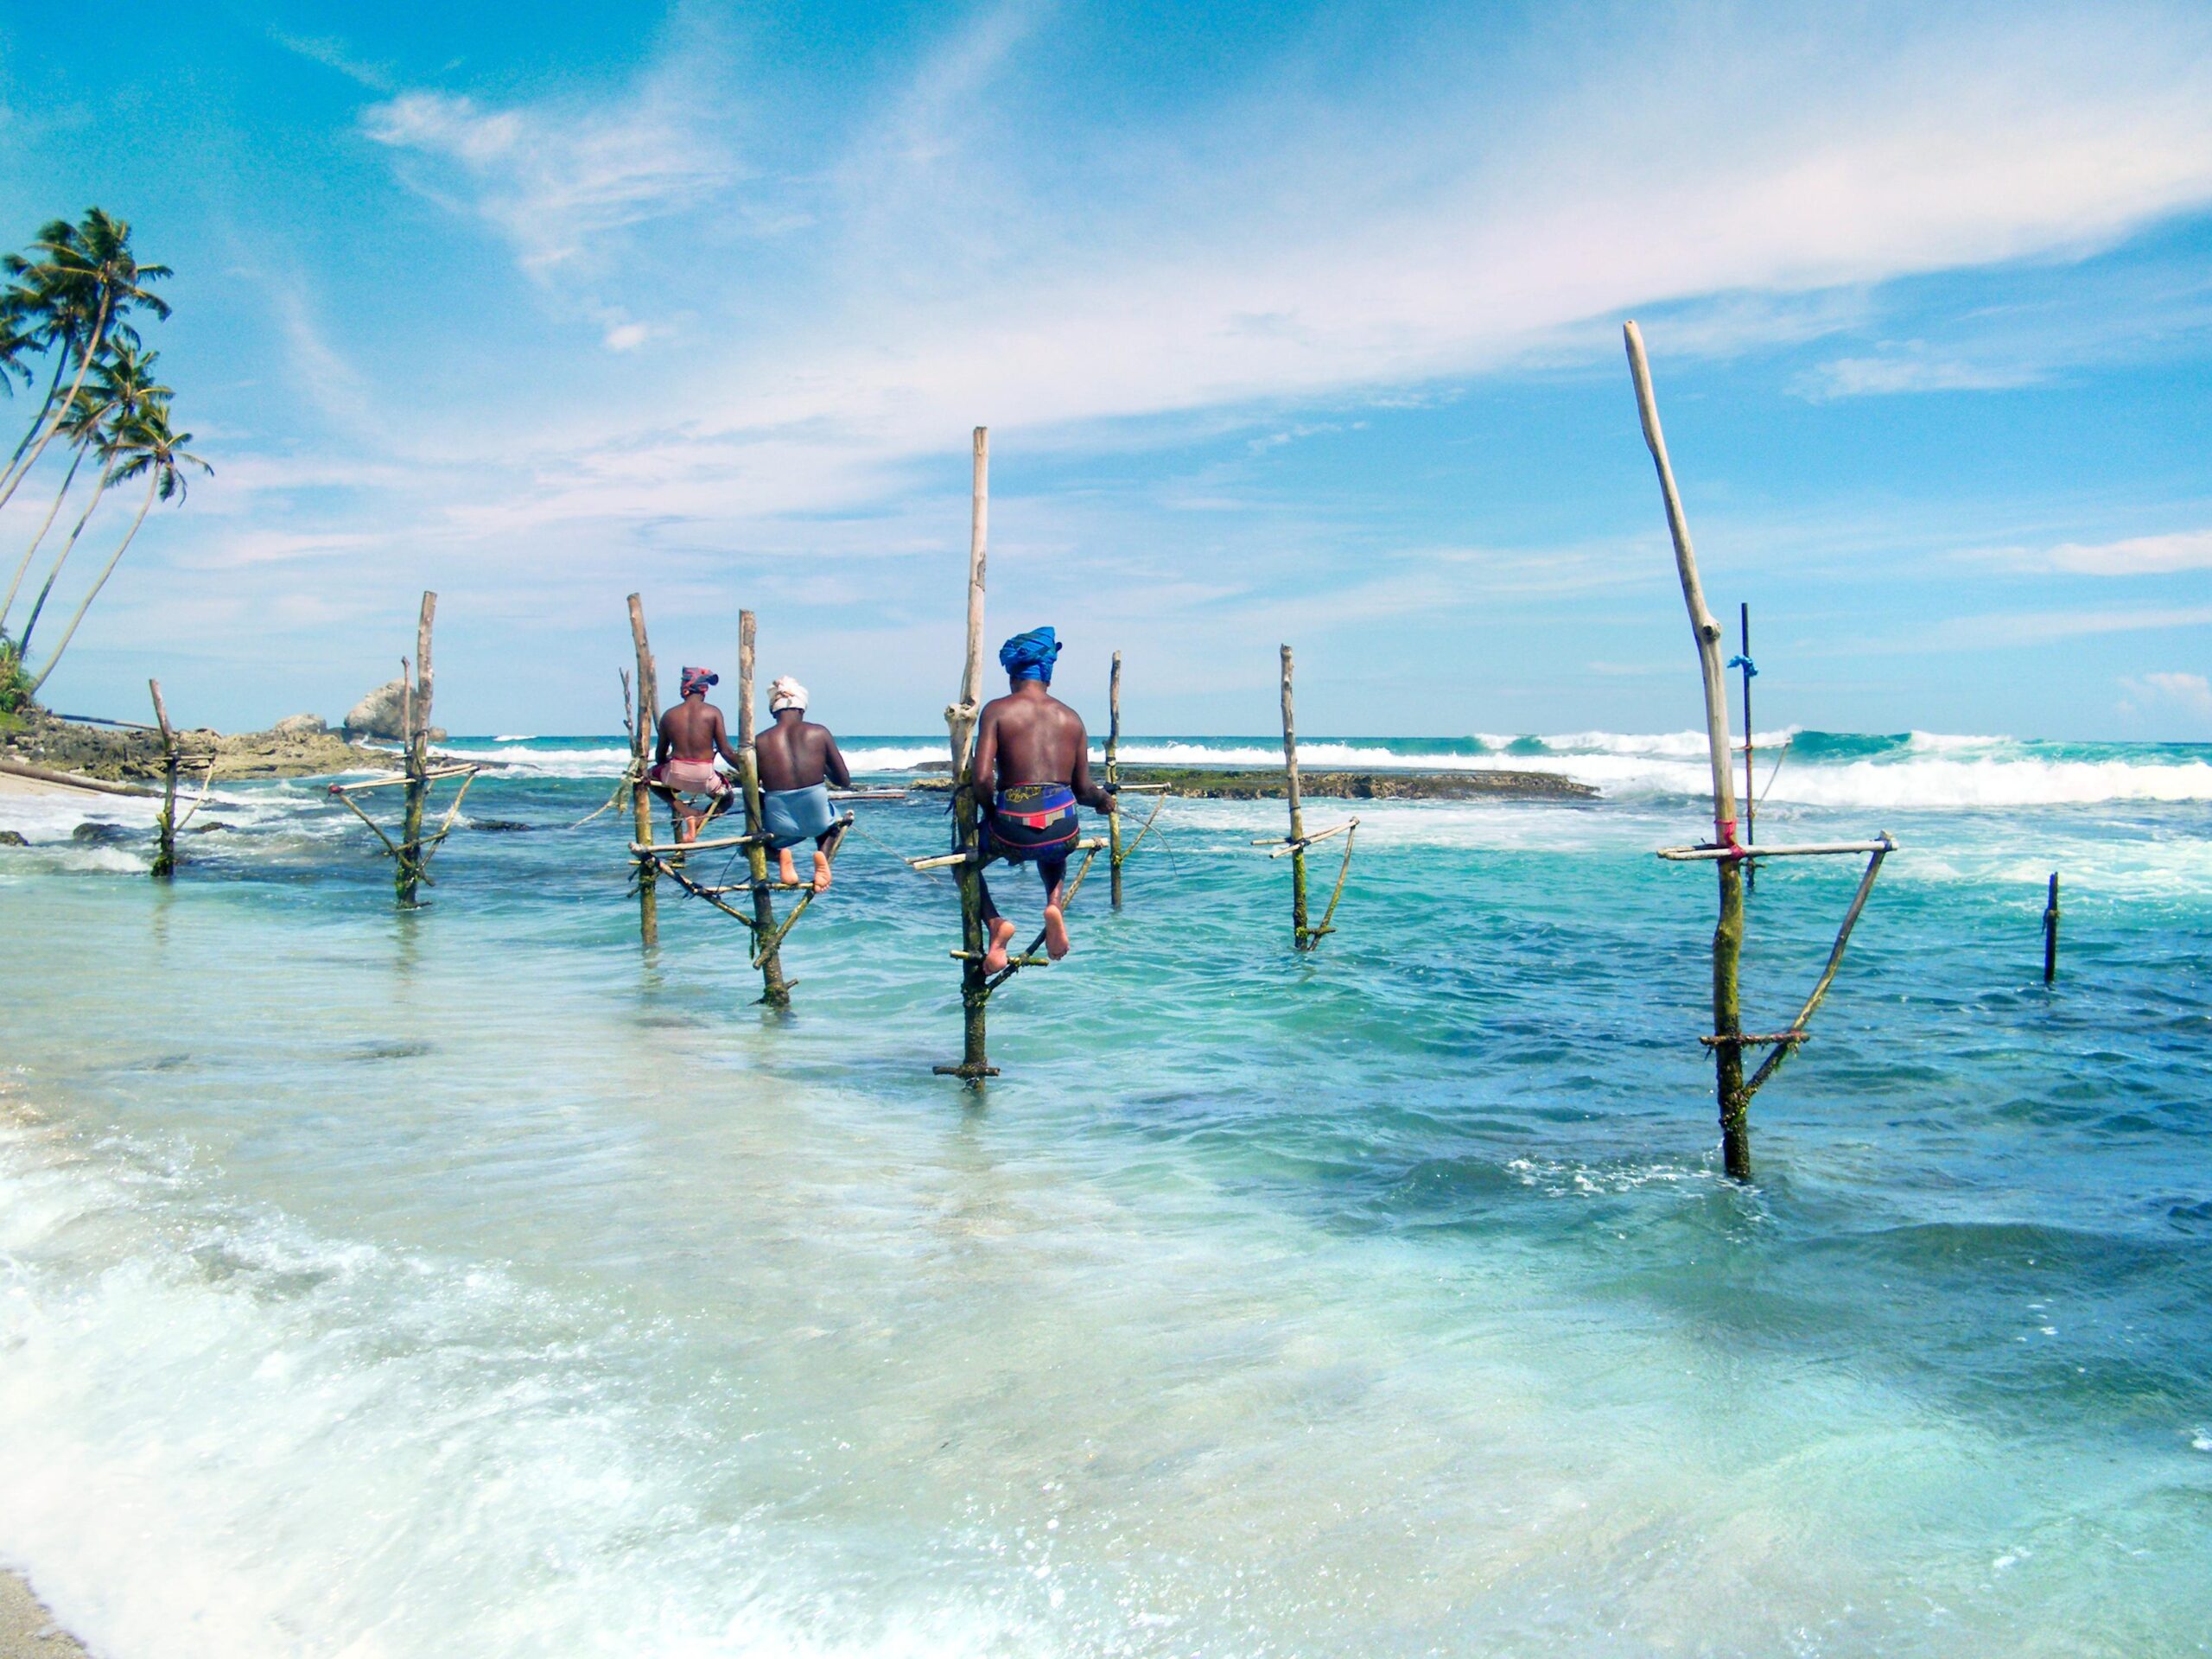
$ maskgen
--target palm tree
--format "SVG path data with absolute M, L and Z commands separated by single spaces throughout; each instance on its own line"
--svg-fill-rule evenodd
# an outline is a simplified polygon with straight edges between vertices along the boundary
M 38 341 L 33 334 L 23 331 L 23 320 L 15 290 L 0 295 L 0 389 L 13 396 L 15 380 L 19 378 L 27 385 L 32 381 L 32 372 L 23 359 L 38 349 Z
M 8 312 L 11 334 L 17 343 L 12 365 L 29 385 L 31 377 L 29 366 L 21 360 L 23 352 L 45 352 L 56 346 L 53 372 L 38 410 L 7 462 L 6 471 L 12 471 L 43 426 L 59 392 L 60 379 L 73 355 L 80 330 L 73 284 L 41 278 L 30 263 L 12 253 L 0 262 L 0 269 L 16 279 L 0 302 Z M 54 219 L 41 228 L 34 248 L 72 245 L 76 238 L 76 228 L 65 219 Z
M 182 500 L 186 493 L 185 467 L 194 467 L 211 475 L 213 468 L 184 449 L 193 435 L 171 432 L 165 406 L 155 405 L 142 409 L 111 437 L 106 482 L 120 482 L 142 474 L 147 478 L 147 490 L 129 529 L 73 613 L 60 644 L 27 690 L 35 695 L 59 663 L 90 606 L 128 548 L 158 493 L 162 500 Z
M 92 494 L 53 563 L 16 644 L 19 655 L 28 652 L 32 632 L 61 570 L 111 480 L 109 466 L 116 438 L 142 410 L 166 410 L 173 392 L 151 378 L 158 352 L 141 354 L 130 346 L 118 341 L 112 344 L 61 425 L 74 442 L 75 456 L 46 521 L 23 557 L 0 613 L 2 626 L 28 566 L 88 451 L 99 456 L 99 469 Z
M 66 416 L 104 344 L 112 335 L 135 346 L 137 340 L 127 320 L 130 308 L 140 306 L 165 319 L 170 308 L 145 286 L 172 275 L 167 266 L 138 264 L 130 247 L 130 226 L 94 207 L 68 236 L 43 236 L 31 245 L 45 257 L 33 262 L 10 256 L 6 269 L 41 300 L 53 327 L 67 326 L 73 334 L 88 312 L 91 319 L 79 356 L 76 378 L 60 407 Z M 60 429 L 60 420 L 49 415 L 30 449 L 0 480 L 0 507 L 4 505 Z

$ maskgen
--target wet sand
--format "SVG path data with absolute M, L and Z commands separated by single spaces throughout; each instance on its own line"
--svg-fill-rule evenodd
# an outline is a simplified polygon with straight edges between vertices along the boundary
M 0 1659 L 84 1659 L 86 1650 L 54 1623 L 51 1614 L 37 1599 L 27 1583 L 16 1573 L 0 1569 Z

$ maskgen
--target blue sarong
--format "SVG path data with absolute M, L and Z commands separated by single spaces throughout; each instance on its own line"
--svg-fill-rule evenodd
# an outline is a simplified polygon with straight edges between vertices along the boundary
M 826 782 L 806 787 L 765 792 L 761 799 L 762 829 L 774 849 L 780 851 L 807 839 L 818 837 L 830 830 L 836 817 Z
M 1077 804 L 1066 784 L 1015 785 L 998 792 L 988 823 L 989 850 L 1012 861 L 1033 861 L 1044 863 L 1065 861 L 1081 830 Z

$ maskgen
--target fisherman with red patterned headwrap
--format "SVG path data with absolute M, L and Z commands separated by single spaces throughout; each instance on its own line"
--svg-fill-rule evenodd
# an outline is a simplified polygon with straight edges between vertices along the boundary
M 679 841 L 688 842 L 696 839 L 708 811 L 693 805 L 686 797 L 703 795 L 718 800 L 729 793 L 732 781 L 715 765 L 717 753 L 741 772 L 742 760 L 729 743 L 722 711 L 705 700 L 708 688 L 718 683 L 718 676 L 705 668 L 686 666 L 681 671 L 681 701 L 661 715 L 655 764 L 646 773 L 646 779 L 671 800 L 679 818 Z

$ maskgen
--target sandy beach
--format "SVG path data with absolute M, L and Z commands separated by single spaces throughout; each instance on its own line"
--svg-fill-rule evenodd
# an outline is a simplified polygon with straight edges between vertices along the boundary
M 86 1653 L 83 1647 L 54 1623 L 52 1616 L 22 1578 L 10 1571 L 0 1570 L 0 1659 L 65 1659 Z

